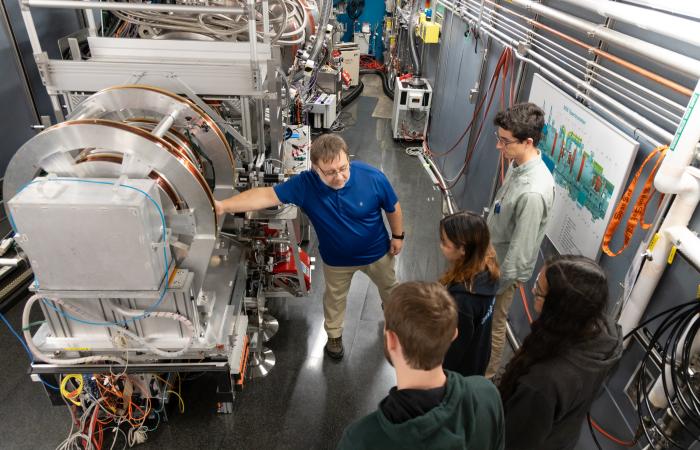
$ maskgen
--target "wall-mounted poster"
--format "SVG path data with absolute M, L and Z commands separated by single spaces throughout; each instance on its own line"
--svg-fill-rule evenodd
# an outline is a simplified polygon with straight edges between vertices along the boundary
M 560 254 L 577 254 L 587 256 L 597 260 L 600 254 L 603 235 L 628 178 L 638 147 L 637 142 L 588 109 L 564 92 L 536 73 L 531 88 L 529 101 L 541 106 L 545 114 L 545 125 L 539 145 L 543 160 L 553 174 L 555 182 L 555 199 L 546 234 Z

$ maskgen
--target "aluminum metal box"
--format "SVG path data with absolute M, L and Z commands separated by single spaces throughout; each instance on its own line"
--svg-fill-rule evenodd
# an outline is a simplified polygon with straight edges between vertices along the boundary
M 116 180 L 104 179 L 80 180 L 56 178 L 37 178 L 8 202 L 16 230 L 19 234 L 17 241 L 28 256 L 40 289 L 51 290 L 158 290 L 165 273 L 165 259 L 170 260 L 169 248 L 164 259 L 162 243 L 163 238 L 159 193 L 155 181 L 148 179 L 130 179 L 123 182 L 132 188 L 115 185 Z M 147 194 L 157 203 L 157 208 L 143 192 Z

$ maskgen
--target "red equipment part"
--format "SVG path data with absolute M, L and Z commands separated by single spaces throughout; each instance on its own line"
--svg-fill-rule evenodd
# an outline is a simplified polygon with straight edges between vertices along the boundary
M 280 275 L 296 277 L 297 271 L 292 250 L 290 248 L 280 254 L 281 261 L 274 265 L 273 270 L 273 275 Z M 303 250 L 300 247 L 298 250 L 307 291 L 311 289 L 311 263 L 309 255 Z

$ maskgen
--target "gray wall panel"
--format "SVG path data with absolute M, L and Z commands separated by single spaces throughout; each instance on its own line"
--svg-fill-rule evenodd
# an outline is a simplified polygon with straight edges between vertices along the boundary
M 0 61 L 3 61 L 0 65 L 0 99 L 5 107 L 0 109 L 0 134 L 2 138 L 2 144 L 0 144 L 0 174 L 4 174 L 6 168 L 12 155 L 24 142 L 35 134 L 29 126 L 37 122 L 34 110 L 26 95 L 26 88 L 22 71 L 18 64 L 14 45 L 10 32 L 6 27 L 3 19 L 3 10 L 0 8 Z

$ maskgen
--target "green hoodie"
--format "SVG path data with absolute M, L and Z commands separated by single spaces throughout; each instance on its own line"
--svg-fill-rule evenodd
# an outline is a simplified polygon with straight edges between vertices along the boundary
M 444 399 L 440 404 L 423 415 L 399 424 L 391 423 L 379 410 L 350 425 L 346 430 L 338 446 L 338 450 L 379 449 L 383 450 L 398 449 L 431 449 L 500 450 L 504 449 L 504 422 L 502 406 L 498 390 L 491 382 L 480 376 L 464 377 L 454 372 L 446 371 L 447 377 L 447 385 Z

